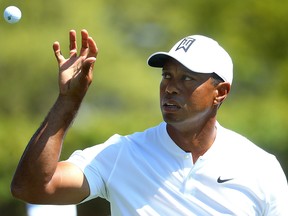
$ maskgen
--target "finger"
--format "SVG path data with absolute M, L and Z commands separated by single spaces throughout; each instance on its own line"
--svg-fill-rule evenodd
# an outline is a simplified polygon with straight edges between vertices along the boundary
M 69 35 L 70 43 L 69 48 L 70 52 L 70 56 L 76 55 L 77 53 L 77 46 L 76 35 L 76 31 L 74 30 L 70 30 Z
M 88 37 L 88 40 L 89 52 L 87 56 L 87 58 L 91 57 L 95 57 L 96 58 L 98 54 L 98 48 L 95 42 L 92 37 Z
M 88 39 L 89 35 L 87 31 L 88 30 L 83 29 L 81 32 L 82 40 L 82 48 L 86 49 L 87 47 L 88 49 Z
M 58 64 L 60 64 L 64 59 L 65 61 L 65 59 L 62 54 L 61 52 L 60 45 L 58 41 L 57 41 L 53 43 L 53 48 L 54 54 L 57 60 Z
M 88 30 L 82 29 L 84 30 L 81 30 L 82 43 L 80 54 L 81 56 L 85 56 L 87 54 L 88 42 L 89 35 L 87 31 Z
M 84 74 L 92 76 L 92 73 L 95 61 L 98 53 L 98 49 L 96 44 L 92 37 L 88 37 L 87 39 L 88 47 L 89 48 L 87 56 L 82 66 L 82 70 Z

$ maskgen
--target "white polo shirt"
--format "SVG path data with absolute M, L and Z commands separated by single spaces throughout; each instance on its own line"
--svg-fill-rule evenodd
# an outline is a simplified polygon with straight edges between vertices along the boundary
M 288 189 L 286 177 L 279 163 L 275 157 L 261 149 L 242 136 L 224 128 L 217 124 L 217 136 L 211 148 L 193 164 L 191 153 L 186 153 L 173 142 L 166 130 L 166 122 L 142 132 L 138 132 L 127 136 L 114 135 L 103 144 L 96 145 L 81 151 L 74 152 L 68 161 L 81 168 L 87 178 L 90 188 L 90 195 L 84 202 L 99 196 L 106 199 L 111 203 L 111 215 L 127 216 L 131 215 L 176 216 L 195 215 L 199 216 L 212 215 L 288 215 Z

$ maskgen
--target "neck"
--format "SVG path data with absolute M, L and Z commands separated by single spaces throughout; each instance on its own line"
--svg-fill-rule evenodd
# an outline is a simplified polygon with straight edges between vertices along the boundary
M 178 125 L 167 124 L 167 129 L 168 133 L 174 142 L 183 150 L 187 152 L 191 152 L 191 153 L 193 157 L 193 162 L 195 163 L 199 157 L 203 155 L 212 145 L 216 137 L 216 120 L 217 119 L 213 118 L 208 121 L 202 124 L 197 123 L 189 125 L 189 126 L 182 127 Z

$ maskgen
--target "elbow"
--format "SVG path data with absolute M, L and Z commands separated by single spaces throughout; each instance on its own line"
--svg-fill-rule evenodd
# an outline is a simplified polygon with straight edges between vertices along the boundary
M 29 191 L 29 187 L 25 186 L 25 185 L 15 181 L 14 179 L 11 183 L 10 187 L 10 191 L 12 195 L 15 199 L 18 199 L 28 203 L 33 203 L 33 195 L 32 191 Z
M 45 187 L 41 186 L 40 187 L 35 184 L 26 184 L 21 181 L 12 180 L 10 187 L 10 189 L 12 196 L 16 199 L 21 200 L 27 203 L 36 204 L 47 204 L 51 202 L 52 201 L 48 198 L 52 195 L 51 194 L 47 192 Z
M 17 199 L 21 199 L 21 193 L 19 187 L 16 186 L 18 185 L 16 185 L 12 182 L 10 186 L 10 190 L 13 197 Z
M 13 180 L 11 183 L 10 188 L 11 193 L 14 198 L 22 200 L 26 202 L 25 196 L 24 193 L 25 195 L 23 188 L 24 187 L 18 184 L 18 183 Z

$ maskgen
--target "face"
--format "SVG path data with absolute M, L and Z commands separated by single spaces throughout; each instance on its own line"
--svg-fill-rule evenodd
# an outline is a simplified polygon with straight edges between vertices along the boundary
M 181 64 L 176 61 L 171 59 L 172 60 L 167 61 L 163 67 L 162 78 L 160 85 L 160 102 L 163 119 L 169 124 L 189 123 L 188 124 L 207 120 L 215 114 L 215 108 L 217 111 L 214 101 L 217 94 L 217 90 L 215 85 L 212 82 L 211 74 L 195 73 L 190 71 Z

